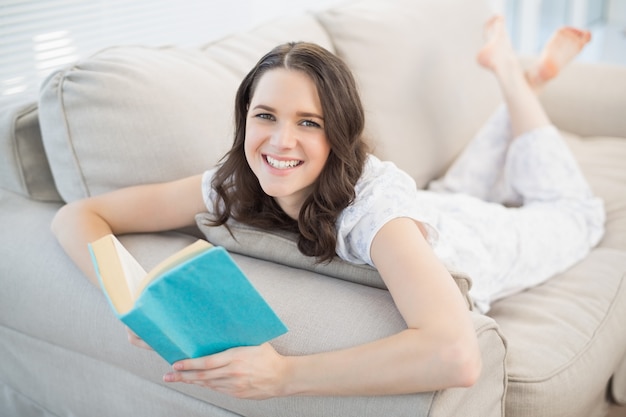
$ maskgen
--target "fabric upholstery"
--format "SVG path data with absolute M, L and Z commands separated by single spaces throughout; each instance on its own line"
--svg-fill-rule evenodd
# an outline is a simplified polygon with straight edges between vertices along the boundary
M 623 66 L 600 63 L 589 65 L 576 61 L 566 67 L 559 76 L 548 84 L 540 97 L 549 117 L 559 128 L 583 137 L 598 136 L 620 137 L 624 138 L 626 130 L 626 119 L 623 115 L 623 111 L 626 107 L 626 79 Z M 533 60 L 525 59 L 527 64 Z
M 449 13 L 458 7 L 458 2 L 449 0 L 427 0 L 418 2 L 407 0 L 385 2 L 372 0 L 351 3 L 322 12 L 317 16 L 331 36 L 338 53 L 352 68 L 360 88 L 366 113 L 367 133 L 376 154 L 384 160 L 392 160 L 412 176 L 420 188 L 441 173 L 469 140 L 496 107 L 499 97 L 496 80 L 476 64 L 475 56 L 483 42 L 483 22 L 493 13 L 488 2 L 474 2 L 471 7 L 464 7 L 462 13 Z
M 38 111 L 36 103 L 20 103 L 0 109 L 0 187 L 36 200 L 49 201 L 60 201 L 60 197 L 56 189 L 46 154 L 43 147 L 39 126 Z
M 618 249 L 622 251 L 626 250 L 626 172 L 623 167 L 626 160 L 626 138 L 600 136 L 584 137 L 564 132 L 565 137 L 580 165 L 595 194 L 603 199 L 607 217 L 605 227 L 607 232 L 598 246 Z
M 463 395 L 458 395 L 460 390 L 441 395 L 430 393 L 421 395 L 425 401 L 404 407 L 407 397 L 382 397 L 326 398 L 304 397 L 283 401 L 260 401 L 230 400 L 239 405 L 240 414 L 213 405 L 199 397 L 207 391 L 197 387 L 185 387 L 182 393 L 171 389 L 169 385 L 153 382 L 159 379 L 156 371 L 150 379 L 120 369 L 105 362 L 9 329 L 0 326 L 0 338 L 8 343 L 0 345 L 0 353 L 5 360 L 0 362 L 0 371 L 10 379 L 0 381 L 0 400 L 0 413 L 4 416 L 35 417 L 72 416 L 90 416 L 96 409 L 100 417 L 114 417 L 127 414 L 129 409 L 141 416 L 164 417 L 171 415 L 225 417 L 238 415 L 299 416 L 366 416 L 376 417 L 393 412 L 394 416 L 462 415 L 472 417 L 493 417 L 501 415 L 500 409 L 504 401 L 504 390 L 496 383 L 504 380 L 497 375 L 483 380 L 489 385 L 483 387 L 477 384 L 475 389 L 464 390 Z M 500 361 L 503 349 L 502 345 L 493 343 L 498 334 L 492 331 L 485 333 L 481 327 L 480 332 L 488 336 L 483 345 L 492 348 L 501 346 L 495 355 L 485 356 L 485 361 Z M 489 408 L 479 404 L 469 409 L 468 404 L 479 402 L 484 398 L 475 394 L 479 387 L 483 391 L 493 393 L 496 387 L 501 396 L 490 396 L 494 401 Z M 40 376 L 35 381 L 31 378 L 35 373 Z M 128 387 L 134 387 L 130 390 L 137 395 L 129 395 Z M 33 397 L 22 395 L 23 391 Z M 460 402 L 457 397 L 467 400 Z M 433 409 L 443 412 L 433 413 Z M 481 411 L 476 414 L 477 406 Z M 42 402 L 47 408 L 41 407 Z
M 149 416 L 183 415 L 187 417 L 234 417 L 236 414 L 172 390 L 129 372 L 121 372 L 119 368 L 95 359 L 5 327 L 0 327 L 0 339 L 7 343 L 0 344 L 0 354 L 4 359 L 0 364 L 0 372 L 5 378 L 0 379 L 0 398 L 7 401 L 0 401 L 0 415 L 8 417 L 14 416 L 26 417 L 91 416 L 112 417 L 127 415 L 130 411 L 143 410 Z M 128 390 L 131 386 L 141 387 L 136 390 Z M 165 410 L 177 410 L 172 413 Z
M 507 415 L 535 417 L 550 416 L 592 415 L 598 399 L 606 394 L 606 383 L 617 365 L 626 340 L 622 322 L 614 318 L 626 316 L 626 285 L 624 273 L 626 269 L 626 258 L 622 252 L 608 248 L 595 249 L 589 257 L 566 272 L 553 278 L 545 284 L 495 303 L 488 315 L 495 319 L 508 342 L 507 368 L 509 381 L 507 396 Z

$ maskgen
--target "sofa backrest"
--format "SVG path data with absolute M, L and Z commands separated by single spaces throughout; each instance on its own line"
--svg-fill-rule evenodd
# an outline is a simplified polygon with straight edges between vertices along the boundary
M 383 159 L 393 161 L 412 176 L 420 187 L 441 174 L 495 108 L 500 98 L 495 78 L 476 64 L 476 55 L 484 41 L 483 35 L 484 23 L 493 13 L 490 1 L 483 0 L 467 2 L 456 0 L 396 0 L 390 1 L 362 0 L 319 13 L 318 17 L 330 35 L 338 54 L 349 64 L 359 82 L 366 111 L 367 133 L 374 147 L 374 152 Z

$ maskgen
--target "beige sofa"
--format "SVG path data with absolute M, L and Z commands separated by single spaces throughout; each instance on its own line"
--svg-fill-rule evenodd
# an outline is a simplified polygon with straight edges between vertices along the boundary
M 474 56 L 481 43 L 482 22 L 491 14 L 488 1 L 439 0 L 365 1 L 272 22 L 249 32 L 236 34 L 194 50 L 124 46 L 108 49 L 50 76 L 42 87 L 40 102 L 10 103 L 0 112 L 0 234 L 2 241 L 0 269 L 0 415 L 5 416 L 325 416 L 578 416 L 605 416 L 610 402 L 626 405 L 626 186 L 626 68 L 583 64 L 573 65 L 541 95 L 550 115 L 564 132 L 595 191 L 607 202 L 607 235 L 585 260 L 540 286 L 496 303 L 487 317 L 471 311 L 485 363 L 481 377 L 473 387 L 412 395 L 372 397 L 301 397 L 254 401 L 238 400 L 195 387 L 160 382 L 169 365 L 155 354 L 128 345 L 122 324 L 114 318 L 102 294 L 82 277 L 49 233 L 50 220 L 62 203 L 131 184 L 168 180 L 200 172 L 212 166 L 230 145 L 233 94 L 241 77 L 262 54 L 278 43 L 293 40 L 315 41 L 341 55 L 353 69 L 359 83 L 367 114 L 367 131 L 378 155 L 396 162 L 416 179 L 419 187 L 441 174 L 500 101 L 494 79 L 475 64 Z M 296 354 L 333 349 L 382 337 L 405 327 L 387 291 L 367 271 L 336 275 L 337 268 L 315 272 L 299 261 L 285 265 L 275 251 L 289 245 L 278 236 L 244 234 L 234 257 L 291 330 L 273 343 L 281 353 Z M 195 230 L 158 234 L 125 236 L 121 239 L 147 268 L 194 239 Z

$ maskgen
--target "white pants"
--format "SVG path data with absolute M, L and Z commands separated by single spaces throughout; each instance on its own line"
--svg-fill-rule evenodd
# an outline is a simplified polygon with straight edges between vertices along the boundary
M 431 191 L 468 195 L 481 200 L 479 204 L 471 199 L 457 200 L 456 212 L 465 218 L 455 223 L 454 219 L 444 223 L 444 238 L 453 240 L 455 266 L 469 273 L 473 280 L 472 294 L 479 309 L 486 312 L 492 301 L 541 283 L 584 258 L 603 236 L 605 215 L 602 201 L 594 196 L 570 150 L 555 127 L 548 126 L 528 132 L 516 138 L 512 137 L 508 113 L 505 106 L 501 106 L 469 144 L 444 177 L 430 185 Z M 469 213 L 461 214 L 458 205 L 465 205 Z M 478 248 L 462 247 L 476 244 L 477 236 L 480 243 Z

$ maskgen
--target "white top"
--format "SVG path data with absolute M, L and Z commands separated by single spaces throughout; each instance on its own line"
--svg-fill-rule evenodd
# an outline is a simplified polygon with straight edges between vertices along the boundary
M 439 234 L 436 228 L 439 214 L 429 204 L 420 204 L 419 193 L 414 180 L 392 162 L 383 162 L 373 155 L 369 155 L 365 164 L 363 172 L 355 187 L 356 197 L 352 204 L 343 211 L 337 221 L 337 246 L 336 251 L 339 257 L 352 263 L 373 265 L 370 254 L 371 245 L 375 236 L 384 225 L 395 218 L 406 217 L 414 219 L 425 225 L 430 245 L 437 246 Z

